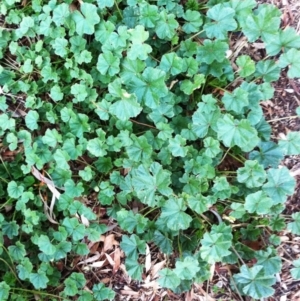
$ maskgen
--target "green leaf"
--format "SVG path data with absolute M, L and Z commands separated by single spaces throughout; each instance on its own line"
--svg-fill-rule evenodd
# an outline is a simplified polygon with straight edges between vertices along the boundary
M 54 85 L 54 87 L 53 85 L 50 91 L 50 97 L 55 101 L 60 101 L 62 100 L 64 95 L 61 91 L 61 89 L 58 85 Z
M 22 196 L 24 189 L 24 187 L 20 185 L 19 187 L 18 184 L 14 181 L 12 181 L 8 183 L 7 190 L 8 193 L 11 198 L 17 199 L 21 196 Z
M 168 94 L 168 90 L 165 83 L 165 77 L 166 75 L 164 71 L 150 67 L 147 67 L 143 72 L 141 76 L 140 75 L 136 76 L 132 76 L 128 85 L 129 89 L 129 92 L 134 93 L 137 97 L 139 101 L 143 103 L 150 108 L 154 109 L 159 105 L 162 98 Z
M 207 11 L 207 17 L 213 20 L 213 22 L 209 22 L 204 25 L 204 29 L 206 33 L 209 38 L 224 39 L 227 37 L 227 32 L 235 30 L 237 28 L 237 24 L 234 18 L 235 13 L 234 9 L 225 6 L 221 4 L 217 4 L 211 8 Z
M 156 24 L 158 19 L 159 19 L 158 8 L 156 5 L 151 5 L 148 3 L 146 1 L 140 9 L 140 19 L 139 23 L 143 25 L 147 28 L 154 28 Z
M 253 149 L 258 143 L 258 139 L 256 130 L 252 127 L 249 121 L 245 119 L 239 120 L 235 120 L 230 114 L 225 114 L 222 119 L 220 118 L 217 123 L 218 131 L 218 139 L 222 140 L 225 146 L 230 147 L 236 145 L 240 147 L 244 151 L 249 151 Z
M 283 30 L 279 30 L 271 39 L 267 40 L 265 44 L 267 52 L 269 56 L 273 56 L 277 55 L 280 51 L 286 52 L 291 49 L 294 48 L 300 49 L 300 37 L 297 33 L 295 29 L 291 27 L 287 27 Z
M 78 241 L 82 239 L 85 235 L 85 228 L 83 224 L 79 224 L 79 223 L 78 219 L 74 218 L 70 218 L 66 217 L 63 221 L 62 225 L 64 226 L 68 233 L 68 235 L 72 235 L 72 237 L 74 241 Z
M 184 15 L 183 18 L 187 21 L 182 27 L 183 31 L 188 34 L 193 33 L 199 31 L 200 27 L 201 26 L 203 22 L 200 13 L 197 11 L 187 10 Z
M 243 26 L 243 30 L 244 34 L 248 37 L 249 42 L 253 42 L 260 37 L 266 42 L 274 37 L 277 33 L 279 29 L 280 21 L 280 14 L 279 9 L 272 5 L 261 5 L 255 12 L 255 14 L 249 14 L 247 17 Z
M 30 274 L 32 271 L 33 266 L 31 262 L 27 257 L 23 257 L 21 264 L 17 265 L 18 275 L 21 280 L 24 280 L 29 278 Z
M 273 203 L 272 199 L 267 196 L 263 191 L 257 191 L 246 196 L 246 199 L 244 207 L 249 213 L 253 213 L 255 212 L 260 215 L 268 214 L 270 211 L 271 206 L 272 208 Z
M 296 259 L 298 260 L 294 260 L 293 263 L 293 264 L 295 268 L 293 268 L 290 270 L 291 274 L 294 279 L 299 280 L 300 278 L 300 259 Z
M 109 8 L 113 7 L 114 3 L 115 3 L 114 0 L 97 0 L 97 3 L 100 9 L 105 9 L 103 8 L 109 7 Z
M 197 74 L 193 77 L 194 81 L 195 82 L 193 82 L 189 80 L 183 80 L 180 86 L 180 90 L 184 92 L 186 95 L 190 95 L 192 94 L 194 90 L 199 89 L 202 84 L 205 83 L 205 76 L 202 74 Z
M 53 21 L 56 25 L 57 26 L 63 25 L 66 21 L 70 14 L 70 9 L 68 4 L 67 3 L 63 3 L 56 6 L 53 11 L 53 15 L 52 19 Z
M 195 277 L 197 273 L 200 269 L 199 265 L 198 260 L 191 256 L 186 256 L 183 261 L 178 260 L 176 263 L 176 267 L 174 270 L 175 273 L 180 279 L 185 280 L 191 280 Z
M 241 77 L 247 77 L 254 73 L 255 71 L 255 62 L 247 55 L 242 55 L 237 58 L 236 62 L 239 68 L 238 72 Z
M 4 221 L 2 223 L 2 231 L 4 235 L 7 235 L 9 239 L 13 239 L 14 236 L 18 236 L 19 232 L 19 225 L 17 225 L 16 221 L 12 221 L 8 222 Z
M 25 117 L 25 121 L 26 125 L 29 129 L 33 131 L 33 130 L 38 129 L 38 124 L 37 122 L 39 118 L 39 116 L 38 112 L 31 110 L 30 110 Z
M 59 56 L 65 58 L 68 52 L 67 44 L 68 46 L 68 40 L 67 40 L 64 38 L 56 38 L 52 44 L 53 50 L 54 48 L 54 53 Z
M 108 74 L 109 76 L 113 76 L 119 72 L 120 70 L 119 66 L 120 64 L 120 59 L 113 54 L 112 52 L 108 51 L 107 51 L 104 53 L 99 55 L 97 64 L 97 68 L 100 73 L 104 75 Z
M 203 45 L 198 47 L 197 48 L 197 60 L 200 62 L 204 62 L 208 64 L 210 64 L 214 61 L 223 62 L 225 58 L 226 54 L 226 52 L 229 48 L 228 44 L 219 40 L 212 41 L 207 39 L 203 41 Z
M 93 293 L 93 297 L 98 301 L 107 300 L 113 300 L 115 297 L 115 293 L 111 289 L 104 287 L 106 286 L 102 283 L 98 283 L 100 284 L 95 284 L 92 289 Z
M 254 160 L 256 160 L 266 168 L 270 166 L 273 167 L 277 167 L 279 163 L 283 158 L 284 157 L 283 153 L 279 147 L 278 146 L 278 145 L 273 142 L 269 141 L 270 142 L 262 142 L 258 144 L 259 150 L 260 151 L 252 151 L 249 156 L 249 159 Z
M 192 195 L 187 197 L 188 206 L 194 211 L 199 214 L 201 214 L 206 211 L 207 211 L 210 204 L 208 198 L 200 194 L 194 196 Z
M 135 234 L 132 234 L 130 237 L 126 235 L 123 235 L 122 238 L 120 245 L 122 249 L 125 253 L 127 257 L 133 260 L 137 260 L 138 258 L 138 254 L 145 254 L 146 248 L 145 242 L 144 240 L 140 240 Z
M 47 129 L 44 136 L 42 138 L 43 143 L 50 146 L 50 147 L 54 148 L 56 147 L 58 142 L 62 142 L 62 135 L 58 133 L 59 132 L 55 129 Z
M 76 273 L 74 272 L 64 281 L 65 287 L 64 291 L 66 295 L 71 296 L 75 296 L 78 292 L 79 289 L 83 288 L 86 282 L 84 275 L 81 273 Z
M 130 118 L 138 116 L 141 112 L 142 111 L 142 107 L 140 105 L 137 101 L 137 97 L 135 95 L 129 94 L 125 91 L 124 91 L 121 99 L 113 103 L 109 108 L 109 112 L 112 114 L 117 116 L 117 118 L 123 121 L 129 120 Z
M 126 231 L 130 233 L 134 233 L 135 228 L 137 233 L 144 233 L 144 231 L 147 225 L 148 221 L 149 220 L 142 215 L 138 213 L 135 214 L 131 211 L 126 211 L 125 209 L 121 209 L 121 210 L 117 212 L 117 220 L 121 228 Z
M 254 75 L 260 78 L 261 76 L 265 82 L 269 82 L 276 81 L 279 79 L 281 70 L 277 63 L 276 63 L 272 60 L 266 60 L 264 61 L 259 61 L 256 66 L 256 71 Z
M 295 185 L 295 179 L 290 175 L 289 170 L 285 167 L 283 167 L 279 169 L 274 169 L 272 168 L 268 170 L 267 175 L 267 183 L 263 185 L 263 191 L 267 193 L 268 196 L 272 199 L 273 203 L 273 204 L 277 204 L 284 203 L 288 195 L 292 195 L 294 191 Z
M 95 31 L 95 25 L 99 23 L 100 22 L 100 18 L 97 12 L 97 8 L 95 5 L 88 3 L 83 2 L 80 6 L 80 11 L 76 10 L 72 12 L 72 17 L 76 25 L 76 31 L 78 35 L 82 36 L 85 34 L 92 35 Z
M 155 243 L 157 247 L 158 246 L 162 253 L 163 252 L 165 254 L 171 254 L 173 250 L 173 241 L 169 238 L 161 233 L 160 231 L 156 230 L 154 233 L 153 239 L 154 245 Z
M 289 79 L 290 78 L 300 77 L 300 50 L 297 50 L 293 48 L 294 49 L 291 49 L 287 52 L 281 55 L 279 61 L 279 65 L 280 67 L 284 67 L 289 66 L 288 75 Z
M 179 277 L 177 276 L 175 272 L 170 269 L 166 268 L 165 268 L 160 271 L 159 272 L 160 278 L 159 276 L 158 283 L 159 283 L 161 287 L 166 288 L 170 288 L 168 289 L 174 290 L 178 287 L 181 281 Z
M 137 58 L 141 60 L 146 60 L 148 56 L 149 53 L 151 53 L 152 49 L 149 45 L 144 42 L 149 38 L 149 33 L 145 30 L 143 26 L 139 25 L 138 25 L 133 29 L 129 30 L 131 37 L 130 39 L 132 43 L 129 48 L 127 54 L 128 58 L 131 60 L 136 60 Z
M 137 260 L 130 258 L 126 258 L 125 260 L 125 264 L 126 270 L 128 274 L 128 275 L 134 279 L 139 280 L 142 278 L 143 267 Z
M 243 109 L 249 104 L 248 99 L 248 92 L 247 92 L 241 88 L 237 88 L 232 92 L 234 93 L 225 92 L 223 97 L 222 100 L 223 104 L 224 102 L 225 108 L 229 111 L 233 111 L 238 114 L 242 114 L 244 110 Z
M 213 158 L 215 158 L 221 151 L 220 145 L 219 141 L 212 138 L 213 137 L 208 137 L 203 140 L 205 149 L 205 153 L 208 157 Z
M 9 246 L 8 249 L 9 252 L 11 257 L 16 261 L 21 261 L 26 255 L 25 247 L 24 246 L 21 242 L 18 241 L 14 244 L 16 245 Z
M 171 152 L 174 157 L 184 157 L 187 155 L 188 149 L 187 147 L 183 147 L 186 145 L 186 139 L 179 135 L 177 135 L 173 138 L 168 139 L 169 143 L 168 148 Z
M 165 221 L 168 228 L 174 231 L 183 230 L 187 229 L 189 226 L 192 220 L 192 218 L 186 213 L 185 212 L 187 208 L 184 203 L 183 199 L 179 198 L 180 199 L 176 199 L 171 197 L 163 206 L 162 208 L 161 219 Z
M 45 289 L 47 286 L 47 284 L 49 281 L 48 277 L 47 277 L 45 272 L 40 270 L 36 273 L 30 273 L 29 277 L 30 281 L 33 285 L 35 289 Z
M 276 255 L 276 250 L 271 249 L 273 248 L 268 247 L 266 251 L 257 251 L 255 256 L 257 260 L 257 264 L 263 266 L 265 274 L 269 275 L 278 273 L 281 271 L 282 265 L 281 259 L 280 257 Z
M 237 180 L 241 183 L 245 183 L 246 187 L 251 188 L 257 187 L 261 186 L 264 182 L 266 178 L 266 173 L 262 165 L 261 165 L 256 161 L 247 160 L 246 162 L 245 160 L 245 166 L 241 168 L 238 168 L 237 173 Z
M 288 132 L 286 139 L 282 140 L 279 140 L 279 143 L 278 143 L 280 147 L 284 152 L 287 155 L 299 155 L 300 153 L 300 132 Z
M 255 299 L 266 298 L 274 294 L 274 290 L 271 286 L 276 283 L 276 278 L 272 275 L 265 275 L 265 271 L 263 265 L 257 265 L 249 268 L 245 265 L 243 265 L 240 270 L 240 273 L 234 275 L 234 279 L 236 283 L 239 283 L 242 287 L 243 292 L 248 295 Z
M 173 75 L 176 75 L 182 72 L 183 70 L 183 62 L 181 58 L 176 55 L 176 53 L 172 52 L 171 53 L 165 54 L 162 56 L 161 61 L 159 67 L 161 69 L 167 73 L 170 72 L 172 76 Z
M 71 86 L 71 95 L 72 93 L 75 97 L 75 99 L 73 99 L 74 103 L 82 102 L 83 101 L 87 98 L 88 94 L 87 90 L 85 89 L 87 88 L 86 85 L 82 84 L 77 84 L 77 83 Z
M 160 12 L 159 16 L 159 20 L 156 22 L 155 31 L 158 37 L 163 40 L 171 40 L 176 33 L 176 30 L 179 25 L 177 21 L 175 19 L 175 15 L 173 14 L 167 14 L 165 10 L 164 10 Z
M 131 138 L 133 142 L 131 145 L 126 148 L 127 153 L 129 158 L 135 162 L 148 162 L 151 157 L 153 149 L 152 148 L 148 142 L 145 136 L 136 137 L 135 135 L 132 135 Z
M 167 187 L 172 183 L 170 177 L 171 175 L 169 171 L 165 171 L 159 163 L 154 162 L 148 167 L 141 165 L 137 168 L 132 169 L 130 173 L 132 180 L 132 184 L 135 190 L 140 201 L 151 206 L 155 205 L 155 197 L 157 193 L 167 196 L 169 196 L 172 192 L 171 188 Z
M 45 235 L 41 235 L 38 239 L 37 242 L 38 247 L 39 245 L 39 249 L 47 255 L 51 256 L 52 255 L 56 252 L 56 247 L 50 242 L 49 237 Z
M 102 139 L 98 138 L 94 138 L 94 139 L 89 140 L 87 146 L 87 150 L 93 155 L 97 157 L 102 157 L 106 155 L 107 153 L 106 151 L 107 147 Z
M 10 286 L 3 281 L 1 282 L 0 283 L 0 299 L 4 301 L 9 299 Z
M 293 234 L 300 235 L 300 213 L 298 212 L 294 213 L 290 216 L 295 220 L 293 222 L 289 223 L 288 223 L 287 227 L 288 231 L 289 229 Z
M 201 246 L 200 250 L 201 258 L 211 264 L 213 264 L 216 262 L 222 261 L 222 258 L 231 254 L 229 250 L 232 244 L 232 240 L 231 227 L 224 225 L 226 224 L 221 224 L 217 226 L 215 224 L 212 228 L 211 232 L 206 232 L 201 240 Z

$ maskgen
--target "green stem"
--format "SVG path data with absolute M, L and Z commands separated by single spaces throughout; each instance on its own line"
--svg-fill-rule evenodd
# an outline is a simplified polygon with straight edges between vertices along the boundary
M 121 18 L 122 20 L 123 18 L 123 16 L 120 10 L 118 5 L 117 0 L 114 0 L 115 5 L 119 14 Z
M 0 258 L 0 261 L 4 262 L 5 265 L 7 265 L 11 272 L 14 276 L 16 280 L 17 280 L 21 287 L 22 286 L 23 286 L 21 282 L 20 281 L 12 268 L 4 259 Z
M 11 290 L 16 291 L 21 291 L 33 294 L 39 295 L 46 296 L 54 298 L 57 298 L 63 300 L 72 301 L 69 299 L 65 299 L 67 298 L 56 295 L 43 292 L 34 290 L 24 289 L 20 288 L 16 288 L 12 287 Z

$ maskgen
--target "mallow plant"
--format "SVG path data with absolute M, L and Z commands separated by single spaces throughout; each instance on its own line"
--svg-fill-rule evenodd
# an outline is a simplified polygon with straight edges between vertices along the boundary
M 281 271 L 282 263 L 275 249 L 281 243 L 277 233 L 286 228 L 295 234 L 300 234 L 300 212 L 287 217 L 282 214 L 287 197 L 293 194 L 295 182 L 288 169 L 279 165 L 285 155 L 300 154 L 300 133 L 291 131 L 280 141 L 271 139 L 271 127 L 265 119 L 260 102 L 272 99 L 274 92 L 272 84 L 282 75 L 292 79 L 300 76 L 300 37 L 293 28 L 280 28 L 280 10 L 272 5 L 258 4 L 253 0 L 229 0 L 190 1 L 168 0 L 148 1 L 140 0 L 32 1 L 4 0 L 0 2 L 0 137 L 1 141 L 0 190 L 1 202 L 0 211 L 0 300 L 31 300 L 35 295 L 44 300 L 77 300 L 82 301 L 114 299 L 115 292 L 101 283 L 90 283 L 87 271 L 74 267 L 75 258 L 89 256 L 89 244 L 108 231 L 106 225 L 100 223 L 96 208 L 104 207 L 108 217 L 115 220 L 123 232 L 120 245 L 125 254 L 125 267 L 131 279 L 142 280 L 147 243 L 170 258 L 158 277 L 158 284 L 177 293 L 188 291 L 194 283 L 202 283 L 210 279 L 211 268 L 214 264 L 235 266 L 230 286 L 239 294 L 259 299 L 274 295 L 275 275 Z M 246 49 L 235 47 L 241 39 L 249 45 L 259 41 L 264 47 L 260 50 L 261 60 L 256 61 Z M 295 260 L 291 276 L 300 278 L 299 263 Z M 254 250 L 247 242 L 261 239 L 260 250 Z

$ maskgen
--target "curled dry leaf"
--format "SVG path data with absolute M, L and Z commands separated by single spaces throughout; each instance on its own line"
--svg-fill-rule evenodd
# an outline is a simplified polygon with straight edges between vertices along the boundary
M 151 254 L 150 249 L 147 243 L 146 246 L 146 252 L 145 265 L 145 269 L 147 273 L 148 273 L 151 267 Z

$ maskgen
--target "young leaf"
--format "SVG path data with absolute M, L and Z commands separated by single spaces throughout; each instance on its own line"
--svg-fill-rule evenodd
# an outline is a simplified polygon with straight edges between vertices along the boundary
M 85 34 L 91 35 L 94 33 L 95 29 L 95 25 L 99 23 L 100 22 L 100 18 L 97 12 L 97 7 L 91 3 L 87 3 L 83 2 L 80 6 L 80 11 L 76 9 L 76 10 L 72 12 L 72 17 L 76 25 L 76 31 L 78 35 L 82 36 Z
M 163 40 L 171 40 L 175 34 L 177 28 L 179 24 L 178 23 L 175 19 L 175 16 L 172 14 L 167 14 L 165 10 L 164 10 L 160 12 L 159 16 L 159 20 L 156 22 L 155 31 L 158 37 Z
M 18 241 L 14 244 L 16 245 L 9 246 L 8 249 L 9 252 L 11 257 L 16 261 L 21 261 L 26 255 L 26 251 L 24 245 L 19 241 Z
M 143 6 L 141 7 L 140 12 L 140 24 L 144 25 L 147 28 L 154 28 L 156 24 L 158 19 L 159 19 L 158 8 L 156 5 L 150 5 L 149 3 L 145 2 Z
M 38 124 L 37 122 L 39 118 L 39 116 L 38 112 L 31 110 L 30 110 L 25 117 L 25 121 L 26 125 L 29 129 L 33 131 L 33 130 L 38 129 Z
M 18 199 L 23 194 L 24 188 L 22 185 L 18 186 L 18 184 L 14 181 L 12 181 L 8 183 L 7 190 L 8 193 L 11 198 Z
M 45 235 L 41 235 L 38 239 L 37 244 L 42 252 L 43 252 L 47 255 L 51 256 L 52 255 L 56 252 L 56 247 L 50 242 L 49 237 Z
M 165 54 L 162 56 L 161 61 L 159 67 L 161 69 L 167 73 L 170 72 L 172 76 L 173 75 L 176 75 L 182 72 L 183 70 L 183 62 L 181 58 L 176 55 L 176 53 L 172 52 L 171 53 Z
M 197 11 L 187 10 L 184 15 L 183 18 L 187 21 L 183 26 L 182 28 L 184 32 L 185 32 L 188 34 L 196 32 L 200 30 L 200 26 L 201 26 L 203 22 L 200 13 Z
M 236 62 L 239 67 L 239 68 L 238 72 L 241 77 L 247 77 L 254 73 L 255 71 L 255 62 L 247 55 L 242 55 L 237 58 Z
M 147 58 L 149 53 L 151 53 L 152 49 L 149 45 L 144 42 L 149 38 L 149 33 L 145 30 L 143 26 L 139 25 L 133 29 L 129 30 L 131 37 L 130 39 L 132 43 L 127 53 L 128 58 L 131 60 L 137 60 L 135 59 L 146 60 Z
M 276 282 L 276 278 L 272 275 L 265 275 L 265 271 L 263 265 L 257 265 L 249 268 L 245 265 L 243 265 L 240 270 L 240 273 L 234 275 L 234 279 L 236 283 L 239 283 L 242 287 L 243 292 L 248 295 L 255 299 L 266 298 L 273 295 L 274 290 L 271 286 Z
M 280 257 L 276 255 L 276 251 L 269 247 L 268 247 L 266 251 L 257 251 L 256 254 L 257 264 L 263 266 L 265 274 L 269 275 L 278 273 L 281 271 L 282 265 L 281 259 Z
M 169 149 L 174 157 L 184 157 L 186 156 L 188 151 L 187 147 L 185 147 L 186 143 L 186 139 L 179 135 L 177 135 L 173 138 L 170 138 L 169 141 L 168 149 Z
M 107 51 L 99 55 L 97 65 L 97 69 L 101 74 L 105 75 L 107 74 L 112 77 L 120 71 L 119 64 L 120 66 L 120 59 L 116 56 L 110 51 Z

